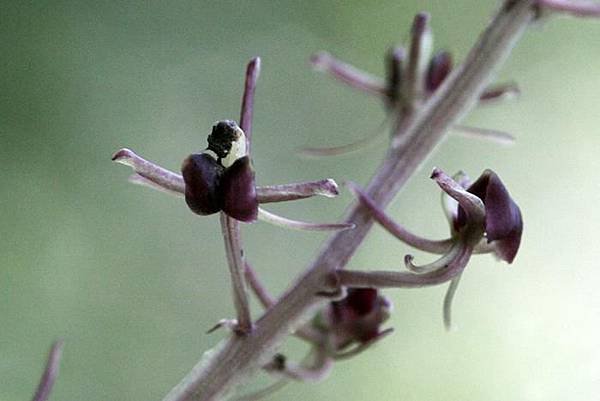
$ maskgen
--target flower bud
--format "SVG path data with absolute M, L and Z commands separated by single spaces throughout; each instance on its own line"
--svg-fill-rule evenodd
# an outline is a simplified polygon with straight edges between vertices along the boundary
M 441 85 L 452 69 L 453 65 L 451 53 L 444 51 L 442 51 L 437 53 L 431 58 L 427 72 L 426 81 L 425 83 L 427 92 L 432 93 Z
M 335 345 L 339 350 L 346 347 L 354 342 L 365 343 L 377 338 L 381 332 L 380 327 L 388 318 L 392 306 L 390 301 L 386 298 L 378 293 L 377 289 L 369 288 L 349 288 L 346 298 L 340 301 L 332 302 L 329 308 L 329 323 L 332 331 L 335 337 Z

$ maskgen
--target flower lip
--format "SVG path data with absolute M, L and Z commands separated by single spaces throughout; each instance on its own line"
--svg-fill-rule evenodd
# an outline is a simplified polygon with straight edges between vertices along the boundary
M 485 170 L 482 175 L 466 190 L 478 197 L 483 201 L 485 208 L 485 230 L 488 243 L 493 243 L 496 249 L 496 253 L 499 258 L 509 263 L 513 262 L 519 248 L 523 229 L 523 222 L 520 209 L 510 196 L 506 188 L 496 173 L 490 170 Z M 465 213 L 459 206 L 455 227 L 459 228 L 463 226 L 467 223 L 467 218 Z

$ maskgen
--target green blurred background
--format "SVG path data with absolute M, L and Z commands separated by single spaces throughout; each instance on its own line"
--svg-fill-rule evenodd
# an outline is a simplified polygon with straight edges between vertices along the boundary
M 331 177 L 365 184 L 385 151 L 377 145 L 357 155 L 308 162 L 294 155 L 301 146 L 342 144 L 374 131 L 385 117 L 381 103 L 311 71 L 307 61 L 312 52 L 324 49 L 371 72 L 383 73 L 382 55 L 390 45 L 404 41 L 414 12 L 431 11 L 438 49 L 447 47 L 462 59 L 498 3 L 494 0 L 345 2 L 321 1 L 111 1 L 5 1 L 0 2 L 0 188 L 0 401 L 28 400 L 37 383 L 49 344 L 58 336 L 67 340 L 62 371 L 51 400 L 159 400 L 223 334 L 204 335 L 217 320 L 233 315 L 218 218 L 198 218 L 187 210 L 182 201 L 126 183 L 130 170 L 110 162 L 111 153 L 124 146 L 175 170 L 186 155 L 202 146 L 214 120 L 238 117 L 245 62 L 255 54 L 264 58 L 255 113 L 254 159 L 259 185 Z M 448 230 L 439 205 L 439 190 L 427 177 L 433 165 L 452 173 L 461 168 L 476 177 L 485 167 L 496 169 L 522 207 L 526 228 L 521 252 L 512 266 L 495 262 L 491 256 L 475 257 L 465 274 L 454 307 L 457 331 L 445 333 L 440 316 L 444 288 L 386 292 L 397 306 L 390 324 L 397 332 L 368 353 L 338 365 L 329 380 L 319 385 L 292 384 L 270 400 L 596 400 L 600 391 L 599 202 L 599 171 L 600 24 L 558 17 L 532 28 L 515 50 L 499 78 L 518 80 L 524 93 L 519 101 L 478 109 L 467 118 L 467 123 L 510 131 L 519 138 L 514 147 L 451 136 L 428 161 L 388 210 L 416 232 L 440 238 Z M 308 264 L 326 235 L 286 231 L 260 223 L 244 228 L 247 253 L 271 291 L 278 293 Z M 408 249 L 375 228 L 349 267 L 399 268 Z M 292 217 L 316 221 L 338 219 L 351 197 L 347 193 L 335 200 L 317 199 L 271 206 L 271 210 Z M 285 346 L 292 355 L 301 355 L 302 345 L 292 341 Z M 244 389 L 260 388 L 268 379 L 260 376 Z M 422 262 L 432 257 L 418 254 Z

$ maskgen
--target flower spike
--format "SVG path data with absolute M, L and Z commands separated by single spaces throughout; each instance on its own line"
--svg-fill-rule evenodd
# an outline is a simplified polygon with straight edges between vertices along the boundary
M 336 59 L 327 52 L 316 53 L 310 60 L 316 69 L 327 72 L 335 78 L 351 87 L 379 97 L 382 101 L 388 114 L 395 124 L 400 124 L 411 116 L 417 106 L 429 100 L 452 72 L 453 66 L 452 55 L 447 51 L 438 51 L 431 57 L 433 38 L 430 26 L 430 16 L 426 13 L 419 13 L 414 18 L 407 52 L 403 47 L 392 48 L 385 55 L 385 79 L 378 78 Z M 345 154 L 363 149 L 375 142 L 379 135 L 364 137 L 352 143 L 328 148 L 306 148 L 300 152 L 306 156 L 332 156 Z M 468 136 L 489 139 L 504 144 L 513 142 L 514 138 L 509 134 L 497 130 L 460 126 L 456 126 L 455 130 Z M 510 83 L 492 86 L 483 91 L 478 102 L 488 104 L 498 100 L 513 97 L 519 93 L 517 86 Z

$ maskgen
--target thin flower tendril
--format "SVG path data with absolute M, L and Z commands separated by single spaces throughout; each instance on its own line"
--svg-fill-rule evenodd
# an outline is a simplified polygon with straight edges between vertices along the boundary
M 289 219 L 278 215 L 259 207 L 258 214 L 259 220 L 269 223 L 273 225 L 289 229 L 308 231 L 336 231 L 352 229 L 356 226 L 352 223 L 315 223 Z
M 445 295 L 443 305 L 443 319 L 445 327 L 448 331 L 452 329 L 452 306 L 455 294 L 457 290 L 462 274 L 459 274 L 451 280 Z
M 515 143 L 516 139 L 512 134 L 502 131 L 498 130 L 464 125 L 455 125 L 451 128 L 455 133 L 459 134 L 468 138 L 473 138 L 492 141 L 499 144 L 504 145 L 511 145 Z
M 368 135 L 350 143 L 338 146 L 330 147 L 307 147 L 300 150 L 300 155 L 307 157 L 326 157 L 344 155 L 363 150 L 377 143 L 380 139 L 384 137 L 385 128 L 392 114 L 389 114 L 371 135 Z
M 466 245 L 461 241 L 455 241 L 451 248 L 445 254 L 435 261 L 431 263 L 423 265 L 416 265 L 413 263 L 414 257 L 411 255 L 406 255 L 404 259 L 405 267 L 410 271 L 420 274 L 425 274 L 434 272 L 445 268 L 449 265 L 455 262 L 456 259 L 459 258 L 462 253 L 462 248 Z

